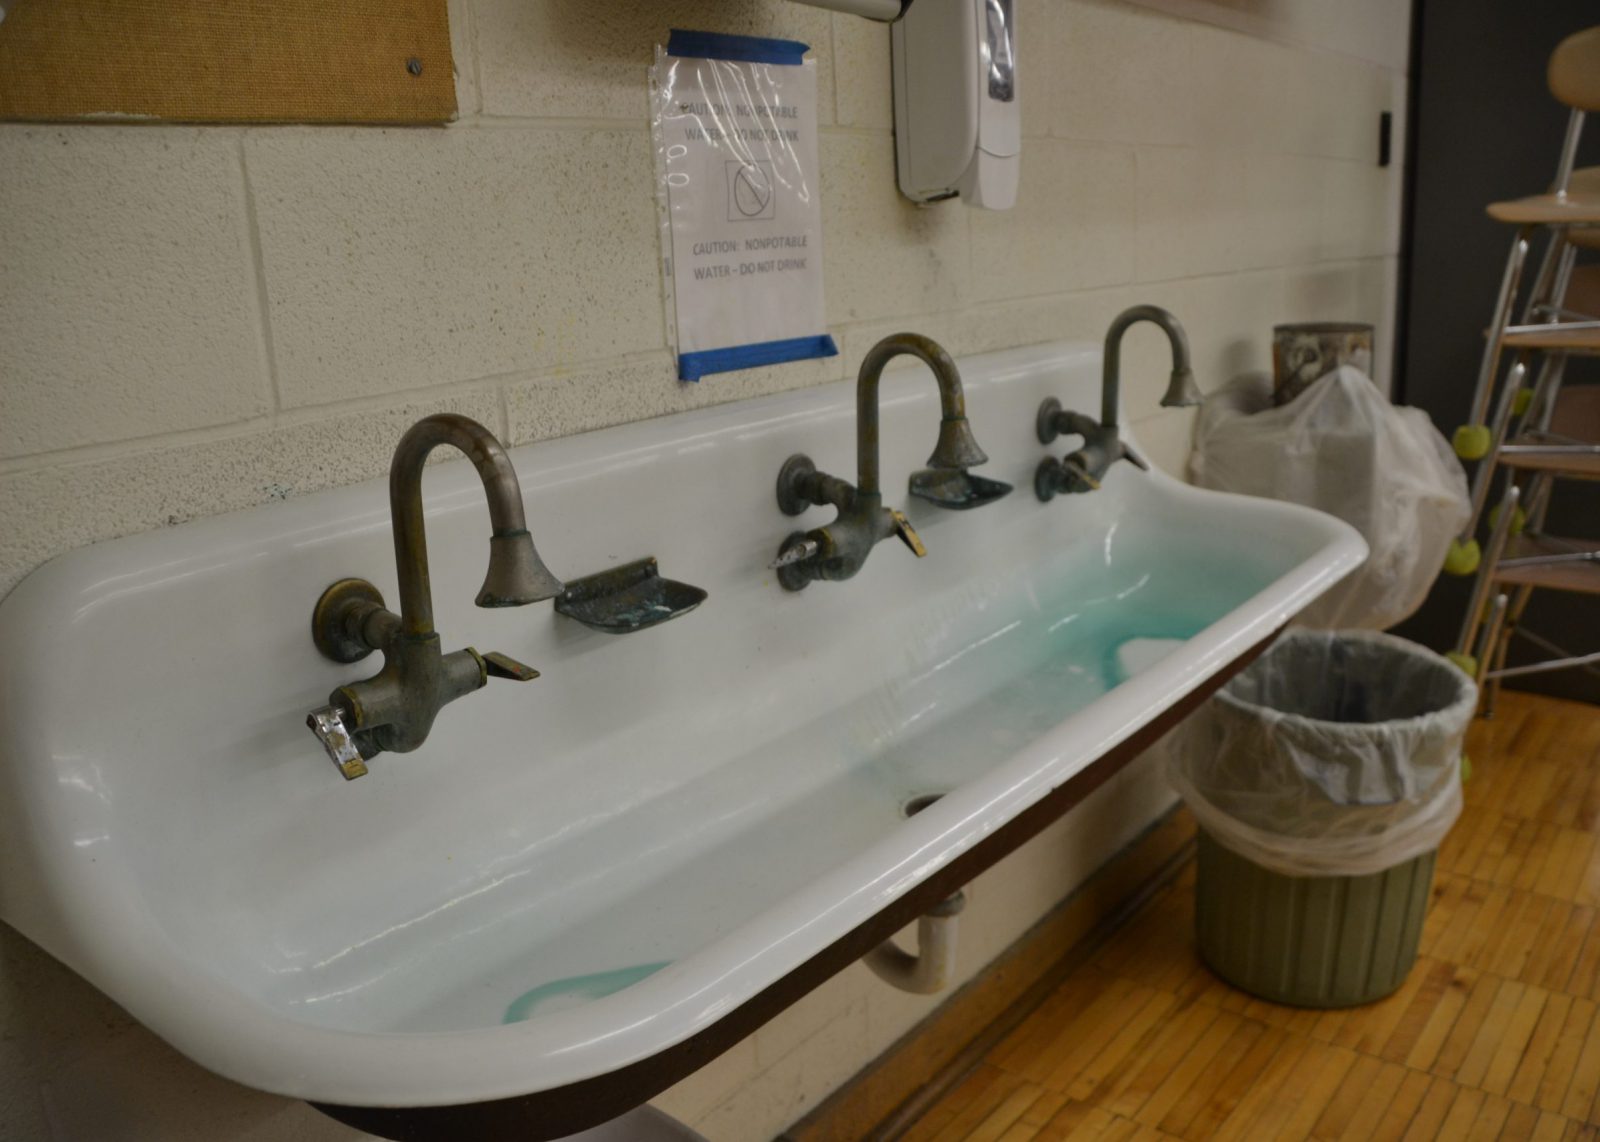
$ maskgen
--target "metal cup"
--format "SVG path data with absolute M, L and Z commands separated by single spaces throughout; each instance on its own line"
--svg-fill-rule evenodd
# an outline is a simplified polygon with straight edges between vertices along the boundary
M 1279 405 L 1288 404 L 1314 382 L 1341 365 L 1350 365 L 1371 376 L 1373 361 L 1374 326 L 1362 323 L 1297 323 L 1274 326 L 1273 354 L 1274 366 L 1274 402 Z

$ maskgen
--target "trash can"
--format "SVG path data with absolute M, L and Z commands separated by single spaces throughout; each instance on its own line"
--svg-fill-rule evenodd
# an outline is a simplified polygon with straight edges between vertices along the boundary
M 1217 975 L 1247 992 L 1277 1002 L 1321 1008 L 1367 1003 L 1397 990 L 1414 963 L 1431 890 L 1436 849 L 1461 812 L 1460 765 L 1463 739 L 1478 699 L 1473 681 L 1435 652 L 1385 633 L 1289 631 L 1174 732 L 1167 745 L 1167 773 L 1201 827 L 1196 894 L 1196 934 L 1201 957 Z

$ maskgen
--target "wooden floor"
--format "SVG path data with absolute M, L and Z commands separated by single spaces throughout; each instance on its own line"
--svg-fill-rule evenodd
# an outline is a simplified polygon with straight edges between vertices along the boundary
M 1475 721 L 1467 747 L 1474 766 L 1464 814 L 1444 845 L 1419 962 L 1401 991 L 1383 1002 L 1347 1011 L 1317 1012 L 1256 1001 L 1211 977 L 1196 959 L 1192 934 L 1193 864 L 1104 945 L 904 1136 L 922 1142 L 1094 1139 L 1567 1139 L 1600 1137 L 1600 850 L 1600 709 L 1508 693 L 1494 722 Z

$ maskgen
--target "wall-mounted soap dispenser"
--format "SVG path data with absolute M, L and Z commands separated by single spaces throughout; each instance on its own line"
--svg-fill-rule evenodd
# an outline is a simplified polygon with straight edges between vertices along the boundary
M 994 210 L 1007 209 L 1015 204 L 1020 173 L 1021 125 L 1017 70 L 1015 0 L 913 0 L 891 27 L 898 186 L 908 198 L 924 203 L 957 196 L 970 205 Z

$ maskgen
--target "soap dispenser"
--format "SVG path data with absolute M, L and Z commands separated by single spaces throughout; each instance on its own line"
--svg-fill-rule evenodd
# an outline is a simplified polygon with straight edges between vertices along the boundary
M 891 27 L 897 169 L 900 191 L 916 202 L 927 203 L 958 196 L 969 205 L 995 210 L 1008 209 L 1015 204 L 1020 174 L 1021 121 L 1017 75 L 1015 0 L 912 0 Z

